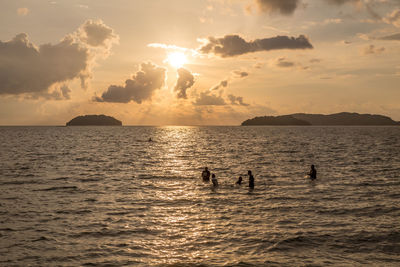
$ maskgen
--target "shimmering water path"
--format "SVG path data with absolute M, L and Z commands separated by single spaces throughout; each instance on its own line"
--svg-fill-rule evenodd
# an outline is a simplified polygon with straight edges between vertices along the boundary
M 400 266 L 400 127 L 0 127 L 0 266 L 123 266 L 328 266 Z M 200 174 L 205 165 L 219 178 L 220 187 L 216 189 L 201 182 Z M 303 177 L 311 164 L 316 164 L 319 178 L 314 183 Z M 249 168 L 255 175 L 255 191 L 248 191 L 246 173 Z M 234 185 L 239 175 L 244 176 L 244 183 L 240 188 Z M 154 142 L 146 142 L 150 136 Z

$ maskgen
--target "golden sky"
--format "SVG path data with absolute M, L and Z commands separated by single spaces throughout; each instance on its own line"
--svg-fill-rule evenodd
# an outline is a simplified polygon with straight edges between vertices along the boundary
M 238 125 L 244 120 L 255 116 L 289 114 L 298 112 L 327 114 L 344 111 L 387 115 L 400 121 L 400 0 L 149 0 L 145 1 L 135 0 L 0 0 L 0 125 L 63 125 L 75 116 L 87 114 L 104 114 L 114 116 L 126 125 Z

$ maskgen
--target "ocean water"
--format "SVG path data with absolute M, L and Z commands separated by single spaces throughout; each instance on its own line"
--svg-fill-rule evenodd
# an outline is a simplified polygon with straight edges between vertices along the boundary
M 0 266 L 272 266 L 400 266 L 400 127 L 0 127 Z M 217 176 L 220 186 L 215 189 L 201 181 L 200 174 L 205 165 Z M 305 177 L 311 164 L 316 164 L 318 179 L 312 182 Z M 255 177 L 255 190 L 248 190 L 247 170 L 252 170 Z M 244 184 L 239 187 L 234 184 L 240 174 L 244 177 Z

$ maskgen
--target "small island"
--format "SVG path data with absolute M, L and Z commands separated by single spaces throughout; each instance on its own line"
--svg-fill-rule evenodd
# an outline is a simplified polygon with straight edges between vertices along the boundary
M 122 122 L 110 116 L 102 115 L 87 115 L 83 116 L 79 116 L 74 118 L 68 122 L 67 121 L 66 126 L 122 126 Z
M 308 126 L 312 125 L 319 126 L 396 126 L 394 125 L 400 126 L 400 122 L 397 122 L 386 116 L 381 115 L 361 114 L 356 113 L 342 112 L 343 113 L 330 114 L 330 115 L 298 113 L 289 115 L 277 116 L 269 116 L 257 117 L 245 121 L 240 125 L 244 126 L 265 125 L 278 125 L 285 126 L 291 125 Z

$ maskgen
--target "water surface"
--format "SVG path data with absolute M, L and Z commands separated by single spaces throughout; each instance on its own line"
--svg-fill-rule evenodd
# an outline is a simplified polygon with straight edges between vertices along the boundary
M 400 127 L 0 127 L 0 265 L 115 266 L 127 265 L 144 266 L 297 266 L 352 266 L 356 265 L 399 266 L 400 259 Z M 201 181 L 200 174 L 205 165 L 218 176 L 220 187 L 215 189 Z M 319 178 L 314 183 L 304 177 L 311 164 L 316 164 Z M 247 170 L 252 170 L 255 176 L 255 191 L 247 189 Z M 240 188 L 234 185 L 239 175 L 244 176 L 244 183 Z M 154 142 L 147 142 L 150 136 Z

